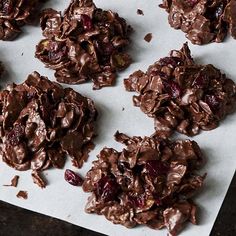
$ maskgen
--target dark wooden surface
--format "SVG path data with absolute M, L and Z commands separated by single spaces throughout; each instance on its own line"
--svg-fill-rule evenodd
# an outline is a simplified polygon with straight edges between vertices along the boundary
M 83 228 L 46 216 L 23 209 L 14 206 L 0 201 L 0 236 L 102 236 L 102 234 L 87 230 Z M 225 199 L 217 218 L 211 233 L 210 236 L 236 236 L 236 173 L 232 182 Z M 203 231 L 201 236 L 207 236 Z

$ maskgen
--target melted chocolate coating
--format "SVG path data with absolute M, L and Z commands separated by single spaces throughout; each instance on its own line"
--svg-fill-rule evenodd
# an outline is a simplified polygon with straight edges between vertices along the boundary
M 161 139 L 157 136 L 147 137 L 142 138 L 137 136 L 131 138 L 124 134 L 118 132 L 114 135 L 117 141 L 123 143 L 126 147 L 123 151 L 119 152 L 111 148 L 104 148 L 98 156 L 98 160 L 93 162 L 93 166 L 86 176 L 83 185 L 83 191 L 92 193 L 88 200 L 86 207 L 86 212 L 91 213 L 102 214 L 109 220 L 116 224 L 121 224 L 129 228 L 138 225 L 146 225 L 154 229 L 160 229 L 166 226 L 169 231 L 171 236 L 175 236 L 180 230 L 186 221 L 190 221 L 196 225 L 196 205 L 192 202 L 191 197 L 202 187 L 205 176 L 200 176 L 194 172 L 204 164 L 204 159 L 200 149 L 196 142 L 188 140 L 181 140 L 173 141 Z
M 8 0 L 4 1 L 0 1 L 0 40 L 14 40 L 21 32 L 21 26 L 25 25 L 26 24 L 32 24 L 35 19 L 35 17 L 39 11 L 40 5 L 45 0 L 30 0 L 32 1 L 24 0 Z
M 66 154 L 71 157 L 73 165 L 79 168 L 82 166 L 83 162 L 87 160 L 89 152 L 94 146 L 92 140 L 94 136 L 94 124 L 97 114 L 93 101 L 76 92 L 70 88 L 63 89 L 58 83 L 52 82 L 45 77 L 41 76 L 36 72 L 28 76 L 24 83 L 17 85 L 13 84 L 6 89 L 0 92 L 0 128 L 1 132 L 0 139 L 0 149 L 3 160 L 10 166 L 18 170 L 25 170 L 30 169 L 34 170 L 33 175 L 35 182 L 42 187 L 44 186 L 37 171 L 41 171 L 47 169 L 52 166 L 56 168 L 61 168 L 64 166 Z
M 219 125 L 219 121 L 223 120 L 226 115 L 234 111 L 236 106 L 236 86 L 234 82 L 228 78 L 212 65 L 199 65 L 195 64 L 190 54 L 191 53 L 186 43 L 180 51 L 175 50 L 171 51 L 169 57 L 162 58 L 149 67 L 146 73 L 141 71 L 137 71 L 130 75 L 129 78 L 124 80 L 124 84 L 127 91 L 134 91 L 140 94 L 133 97 L 134 105 L 139 107 L 147 115 L 154 118 L 156 133 L 162 137 L 169 137 L 175 130 L 186 135 L 191 136 L 198 134 L 202 130 L 210 130 L 215 128 Z
M 114 84 L 117 71 L 127 68 L 131 62 L 131 57 L 123 51 L 130 42 L 128 35 L 131 29 L 126 23 L 126 21 L 117 14 L 111 11 L 106 11 L 96 7 L 92 0 L 72 0 L 69 6 L 65 11 L 63 15 L 59 12 L 52 9 L 47 9 L 43 11 L 41 18 L 41 26 L 45 39 L 41 40 L 37 46 L 35 56 L 40 60 L 48 67 L 56 71 L 55 76 L 58 82 L 70 84 L 80 84 L 92 79 L 94 84 L 93 89 L 99 89 L 105 86 L 110 86 Z
M 170 14 L 168 18 L 170 26 L 176 29 L 180 29 L 186 33 L 186 37 L 194 44 L 206 44 L 212 42 L 222 42 L 225 38 L 228 32 L 236 39 L 236 33 L 235 29 L 236 23 L 236 4 L 235 0 L 163 0 L 163 4 L 159 5 L 163 8 Z

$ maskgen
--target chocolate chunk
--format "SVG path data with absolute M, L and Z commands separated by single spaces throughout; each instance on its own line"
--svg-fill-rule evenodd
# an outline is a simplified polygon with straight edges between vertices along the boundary
M 13 84 L 5 90 L 0 92 L 0 121 L 1 137 L 0 148 L 3 159 L 8 165 L 18 170 L 26 170 L 31 169 L 37 172 L 33 172 L 33 178 L 40 186 L 44 186 L 37 173 L 52 166 L 56 168 L 63 168 L 65 161 L 66 153 L 70 156 L 74 165 L 80 168 L 87 159 L 90 151 L 94 146 L 92 140 L 95 135 L 94 130 L 94 124 L 97 114 L 93 101 L 83 96 L 70 88 L 63 89 L 63 87 L 56 82 L 52 82 L 45 77 L 41 76 L 36 71 L 29 76 L 24 83 L 17 85 Z
M 15 175 L 11 181 L 11 184 L 9 185 L 4 185 L 2 186 L 13 187 L 17 187 L 18 183 L 19 177 L 18 175 Z
M 185 0 L 181 1 L 173 0 L 163 0 L 163 4 L 159 5 L 163 8 L 169 13 L 169 23 L 172 27 L 176 29 L 180 29 L 186 33 L 186 37 L 194 44 L 206 44 L 212 42 L 222 42 L 225 38 L 228 32 L 228 30 L 235 39 L 236 37 L 235 27 L 236 23 L 236 5 L 235 0 L 214 0 L 210 1 L 200 0 Z
M 45 1 L 43 0 L 36 0 L 32 1 L 24 0 L 3 0 L 0 4 L 0 40 L 14 40 L 21 32 L 21 26 L 22 26 L 26 24 L 32 24 L 34 21 L 39 11 L 40 7 L 40 4 Z
M 169 57 L 162 58 L 149 67 L 146 73 L 141 71 L 137 71 L 130 75 L 129 78 L 124 80 L 124 84 L 127 91 L 134 91 L 140 94 L 133 97 L 134 105 L 139 107 L 147 115 L 154 118 L 156 133 L 162 137 L 169 137 L 175 130 L 186 135 L 191 136 L 198 134 L 202 130 L 211 130 L 218 126 L 220 121 L 224 119 L 226 115 L 234 111 L 236 106 L 236 86 L 234 82 L 228 78 L 212 65 L 201 65 L 195 64 L 192 58 L 187 44 L 186 43 L 180 51 L 172 50 Z
M 152 39 L 152 33 L 149 33 L 145 35 L 144 40 L 149 43 Z
M 34 170 L 34 172 L 33 170 L 31 174 L 32 176 L 33 182 L 39 186 L 40 188 L 44 188 L 46 187 L 46 183 L 43 179 L 41 175 L 40 177 L 40 173 L 38 171 Z
M 54 70 L 57 81 L 69 84 L 79 84 L 91 80 L 94 84 L 92 89 L 99 89 L 105 86 L 110 86 L 114 84 L 117 71 L 123 70 L 129 66 L 131 62 L 131 57 L 124 51 L 126 46 L 130 44 L 129 35 L 131 27 L 126 24 L 126 21 L 117 14 L 109 10 L 103 10 L 96 7 L 92 0 L 73 0 L 65 11 L 63 15 L 55 10 L 51 9 L 44 10 L 41 17 L 41 26 L 45 39 L 41 40 L 37 46 L 35 56 L 45 64 L 45 66 Z
M 94 213 L 105 216 L 109 220 L 116 224 L 121 224 L 129 228 L 138 225 L 144 225 L 156 229 L 167 228 L 172 236 L 176 235 L 187 221 L 189 221 L 196 225 L 196 210 L 197 206 L 192 202 L 191 198 L 202 186 L 206 175 L 201 176 L 196 174 L 196 170 L 202 167 L 204 163 L 204 158 L 197 143 L 189 140 L 181 140 L 171 141 L 167 139 L 162 139 L 156 135 L 142 138 L 136 136 L 131 138 L 124 134 L 117 132 L 114 137 L 118 142 L 123 143 L 127 147 L 120 152 L 110 148 L 104 148 L 98 156 L 98 160 L 93 162 L 93 166 L 86 175 L 83 185 L 83 191 L 93 193 L 89 198 L 85 209 L 87 213 Z
M 23 199 L 27 200 L 28 198 L 28 192 L 26 191 L 19 191 L 16 196 L 17 196 L 17 198 Z
M 140 15 L 144 15 L 143 11 L 141 9 L 137 9 L 137 14 Z

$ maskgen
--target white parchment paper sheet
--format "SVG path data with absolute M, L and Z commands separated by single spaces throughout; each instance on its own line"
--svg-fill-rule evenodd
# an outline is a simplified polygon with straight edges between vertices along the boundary
M 147 117 L 137 108 L 132 105 L 132 93 L 125 92 L 122 80 L 135 70 L 140 69 L 146 70 L 148 66 L 161 57 L 166 56 L 171 49 L 180 49 L 186 40 L 183 33 L 170 28 L 167 21 L 167 13 L 158 7 L 161 1 L 153 0 L 96 0 L 97 7 L 115 10 L 132 25 L 135 31 L 132 35 L 133 44 L 130 50 L 135 62 L 124 72 L 120 73 L 116 86 L 111 88 L 105 88 L 99 91 L 92 91 L 92 84 L 89 83 L 72 87 L 77 91 L 94 99 L 100 114 L 97 124 L 99 137 L 95 140 L 96 148 L 91 154 L 89 160 L 79 172 L 83 175 L 90 169 L 91 163 L 99 152 L 104 146 L 113 147 L 119 150 L 123 147 L 114 141 L 113 136 L 116 130 L 126 133 L 131 136 L 136 135 L 151 135 L 154 131 L 152 119 Z M 91 215 L 84 213 L 84 208 L 88 195 L 84 193 L 81 188 L 73 187 L 64 181 L 64 170 L 53 169 L 44 172 L 49 183 L 46 189 L 42 190 L 33 184 L 30 171 L 18 172 L 0 162 L 0 199 L 18 206 L 61 219 L 83 227 L 114 236 L 132 235 L 139 236 L 166 235 L 168 231 L 164 230 L 157 232 L 146 227 L 138 227 L 134 229 L 127 229 L 123 226 L 115 225 L 108 221 L 103 216 Z M 199 144 L 207 157 L 208 161 L 203 171 L 208 173 L 203 191 L 195 198 L 200 207 L 199 216 L 199 226 L 188 225 L 181 235 L 204 236 L 209 234 L 225 195 L 236 166 L 236 114 L 227 117 L 216 130 L 202 133 L 194 138 Z M 9 74 L 0 82 L 4 84 L 13 82 L 22 83 L 29 73 L 35 70 L 53 80 L 53 71 L 44 68 L 43 64 L 34 58 L 35 45 L 42 38 L 40 27 L 23 27 L 24 33 L 20 38 L 13 42 L 0 42 L 0 58 L 6 65 Z M 200 63 L 211 63 L 225 72 L 228 76 L 236 81 L 236 69 L 235 65 L 236 55 L 236 40 L 229 39 L 219 45 L 215 43 L 204 46 L 195 46 L 189 43 L 190 48 L 196 61 Z M 45 6 L 52 7 L 58 10 L 64 10 L 70 0 L 50 0 Z M 20 175 L 18 188 L 5 187 L 1 185 L 10 183 L 11 178 L 16 174 Z M 15 197 L 19 189 L 28 191 L 28 200 L 22 200 Z M 154 35 L 150 43 L 144 42 L 143 37 L 150 32 Z M 143 9 L 144 16 L 136 15 L 137 8 Z M 68 160 L 65 168 L 73 168 Z

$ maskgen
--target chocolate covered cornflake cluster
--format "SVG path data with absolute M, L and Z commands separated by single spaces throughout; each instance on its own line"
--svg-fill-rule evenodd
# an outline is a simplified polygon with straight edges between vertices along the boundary
M 59 12 L 52 9 L 47 9 L 42 13 L 41 20 L 41 26 L 45 39 L 39 42 L 36 48 L 36 57 L 42 61 L 47 67 L 55 70 L 55 76 L 58 82 L 73 84 L 77 84 L 92 80 L 94 84 L 93 89 L 99 89 L 105 86 L 109 86 L 113 85 L 116 77 L 116 72 L 127 68 L 131 62 L 131 57 L 123 51 L 130 42 L 128 35 L 131 29 L 126 23 L 126 21 L 117 14 L 111 11 L 106 11 L 96 7 L 92 0 L 72 0 L 69 6 L 65 11 L 63 15 Z
M 33 23 L 38 12 L 39 12 L 40 4 L 46 0 L 1 0 L 0 3 L 0 40 L 14 40 L 21 32 L 21 26 L 25 25 L 26 24 L 31 24 Z
M 70 88 L 63 89 L 58 83 L 52 82 L 45 77 L 41 76 L 36 72 L 28 76 L 24 83 L 17 85 L 13 84 L 6 89 L 0 92 L 0 148 L 2 159 L 10 166 L 20 171 L 31 169 L 33 170 L 32 176 L 35 182 L 40 183 L 40 176 L 39 172 L 51 167 L 60 168 L 64 166 L 66 154 L 71 157 L 73 165 L 80 168 L 85 160 L 86 161 L 90 150 L 93 149 L 94 125 L 97 114 L 93 101 L 81 95 Z
M 98 156 L 98 160 L 94 161 L 92 169 L 87 174 L 83 186 L 84 192 L 93 192 L 89 198 L 86 207 L 86 212 L 91 213 L 95 213 L 103 215 L 109 220 L 116 224 L 121 224 L 129 228 L 139 225 L 146 225 L 154 229 L 160 229 L 166 227 L 172 236 L 176 236 L 186 221 L 196 224 L 196 206 L 190 198 L 202 187 L 205 175 L 201 176 L 195 173 L 197 169 L 201 168 L 204 163 L 204 159 L 200 149 L 196 142 L 188 140 L 179 140 L 173 141 L 161 139 L 157 136 L 147 137 L 135 137 L 131 138 L 124 134 L 118 132 L 114 135 L 117 141 L 122 143 L 127 146 L 121 153 L 111 148 L 104 148 Z
M 140 70 L 131 74 L 129 78 L 124 80 L 125 87 L 127 91 L 134 91 L 140 94 L 133 97 L 134 105 L 139 107 L 147 115 L 154 118 L 156 133 L 162 137 L 169 137 L 175 130 L 189 136 L 197 135 L 202 130 L 210 130 L 216 128 L 221 120 L 228 114 L 235 110 L 236 100 L 236 86 L 234 82 L 228 78 L 212 65 L 199 65 L 195 64 L 190 54 L 191 53 L 186 43 L 180 51 L 174 50 L 171 51 L 169 57 L 162 58 L 149 67 L 146 73 Z
M 159 5 L 163 8 L 170 14 L 168 18 L 170 26 L 176 29 L 180 29 L 186 33 L 186 37 L 194 44 L 206 44 L 212 42 L 222 42 L 225 38 L 228 32 L 230 32 L 231 36 L 236 39 L 236 0 L 163 0 L 163 4 Z

